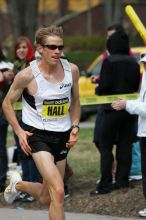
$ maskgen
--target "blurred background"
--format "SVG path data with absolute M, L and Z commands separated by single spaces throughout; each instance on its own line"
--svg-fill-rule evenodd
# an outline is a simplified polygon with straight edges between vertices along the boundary
M 13 60 L 12 54 L 13 43 L 18 36 L 25 35 L 29 37 L 34 42 L 34 34 L 37 28 L 44 25 L 46 26 L 51 24 L 55 24 L 63 26 L 65 37 L 65 53 L 68 58 L 79 66 L 82 70 L 86 69 L 92 60 L 103 51 L 105 44 L 106 28 L 113 23 L 121 23 L 125 28 L 130 38 L 130 42 L 131 46 L 143 46 L 143 42 L 124 10 L 125 6 L 128 4 L 132 5 L 134 9 L 144 24 L 146 23 L 146 0 L 73 0 L 28 0 L 30 1 L 22 0 L 0 0 L 0 44 L 5 50 L 9 59 Z

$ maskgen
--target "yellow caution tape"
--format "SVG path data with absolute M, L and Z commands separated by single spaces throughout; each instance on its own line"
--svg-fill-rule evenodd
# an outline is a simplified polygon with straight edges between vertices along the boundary
M 16 110 L 22 110 L 22 102 L 15 102 L 13 105 L 13 109 Z
M 89 105 L 102 104 L 106 104 L 111 103 L 120 99 L 133 100 L 137 99 L 139 95 L 138 93 L 134 93 L 130 94 L 123 94 L 115 95 L 99 96 L 94 96 L 85 98 L 81 98 L 80 101 L 81 105 Z
M 84 98 L 80 98 L 80 104 L 83 105 L 89 105 L 106 104 L 111 103 L 120 99 L 133 100 L 137 99 L 139 95 L 138 93 L 133 93 L 131 94 L 125 94 L 113 95 L 101 96 L 97 96 L 95 95 L 90 97 Z M 22 110 L 22 103 L 20 102 L 15 102 L 13 106 L 14 110 Z

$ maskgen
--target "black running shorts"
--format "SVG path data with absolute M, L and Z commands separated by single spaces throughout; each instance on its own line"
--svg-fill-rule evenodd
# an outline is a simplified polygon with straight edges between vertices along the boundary
M 67 141 L 69 140 L 70 130 L 63 132 L 57 132 L 51 131 L 41 130 L 25 124 L 23 122 L 22 126 L 24 130 L 28 131 L 33 133 L 33 135 L 28 137 L 28 143 L 32 149 L 32 153 L 35 153 L 40 151 L 44 151 L 49 152 L 54 156 L 55 162 L 60 161 L 66 158 L 69 150 L 66 146 Z

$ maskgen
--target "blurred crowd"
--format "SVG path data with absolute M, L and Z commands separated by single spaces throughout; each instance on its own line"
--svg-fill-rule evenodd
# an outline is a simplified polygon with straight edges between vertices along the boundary
M 145 82 L 146 60 L 146 54 L 142 54 L 139 64 L 130 49 L 129 38 L 123 27 L 119 24 L 111 25 L 107 30 L 107 35 L 106 48 L 103 54 L 103 61 L 100 73 L 100 76 L 91 76 L 91 83 L 98 83 L 95 91 L 96 95 L 112 95 L 123 94 L 138 93 L 140 90 L 140 97 L 136 100 L 120 100 L 116 101 L 111 104 L 105 104 L 98 106 L 98 108 L 94 132 L 94 142 L 100 154 L 100 179 L 97 181 L 95 189 L 90 192 L 90 196 L 98 196 L 102 194 L 110 193 L 114 190 L 118 190 L 124 188 L 128 188 L 131 181 L 143 180 L 143 194 L 146 199 L 146 184 L 145 180 L 146 176 L 145 155 L 145 137 L 146 132 L 144 123 L 146 115 L 145 110 Z M 139 215 L 142 217 L 146 217 L 146 209 L 144 209 L 139 211 Z M 141 83 L 140 62 L 144 67 L 144 72 L 142 75 L 142 81 Z M 114 147 L 116 151 L 112 151 Z

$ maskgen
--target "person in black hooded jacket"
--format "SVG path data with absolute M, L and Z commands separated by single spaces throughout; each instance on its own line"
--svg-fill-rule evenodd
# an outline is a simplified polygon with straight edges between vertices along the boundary
M 101 70 L 99 86 L 97 90 L 98 95 L 110 95 L 117 94 L 132 93 L 137 91 L 139 87 L 140 79 L 140 75 L 139 66 L 136 61 L 135 58 L 130 56 L 129 53 L 129 42 L 127 34 L 121 31 L 119 31 L 115 33 L 107 40 L 107 50 L 109 51 L 110 55 L 110 56 L 105 59 L 102 66 Z
M 128 179 L 131 165 L 132 151 L 132 143 L 133 139 L 136 116 L 135 115 L 131 115 L 124 110 L 118 112 L 113 109 L 110 104 L 106 104 L 102 106 L 105 113 L 102 128 L 100 141 L 101 167 L 101 178 L 96 190 L 96 195 L 101 194 L 108 193 L 113 190 L 112 177 L 112 170 L 113 154 L 112 152 L 114 143 L 118 134 L 117 162 L 117 169 L 115 179 L 115 183 L 114 188 L 119 189 L 119 188 L 128 187 L 129 183 Z M 139 87 L 140 81 L 140 71 L 139 66 L 135 59 L 129 55 L 129 41 L 128 37 L 126 33 L 122 31 L 116 31 L 107 41 L 107 49 L 111 55 L 104 60 L 101 70 L 99 85 L 97 88 L 96 93 L 99 95 L 104 95 L 125 94 L 137 92 Z

